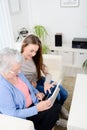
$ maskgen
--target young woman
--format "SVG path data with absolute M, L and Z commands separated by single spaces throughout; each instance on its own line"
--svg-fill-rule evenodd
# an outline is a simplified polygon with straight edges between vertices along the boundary
M 51 92 L 50 88 L 54 87 L 56 84 L 56 83 L 52 81 L 51 76 L 48 71 L 44 63 L 43 62 L 42 51 L 42 47 L 41 42 L 38 37 L 32 34 L 28 36 L 24 39 L 21 49 L 21 51 L 23 58 L 21 69 L 22 71 L 30 82 L 31 82 L 31 84 L 41 92 L 44 92 L 46 94 L 47 91 L 51 93 Z M 68 93 L 66 89 L 61 85 L 58 87 L 60 87 L 60 91 L 57 97 L 57 98 L 61 105 L 63 105 L 68 96 Z M 62 107 L 62 111 L 65 117 L 68 118 L 68 114 L 67 110 Z M 44 77 L 42 77 L 41 73 L 45 74 L 44 75 Z
M 0 51 L 0 114 L 5 114 L 21 118 L 25 118 L 25 119 L 33 121 L 34 125 L 36 130 L 52 130 L 56 122 L 59 118 L 59 115 L 58 117 L 61 107 L 61 105 L 57 102 L 56 101 L 52 107 L 50 106 L 51 104 L 49 100 L 41 101 L 39 103 L 39 93 L 30 83 L 27 79 L 21 72 L 20 70 L 22 57 L 20 53 L 15 50 L 7 48 Z

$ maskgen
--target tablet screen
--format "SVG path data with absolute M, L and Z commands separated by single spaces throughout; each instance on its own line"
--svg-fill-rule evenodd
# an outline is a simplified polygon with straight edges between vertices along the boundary
M 61 82 L 61 79 L 57 84 L 55 89 L 52 95 L 48 98 L 51 102 L 51 107 L 53 105 L 58 94 L 60 90 L 59 86 Z

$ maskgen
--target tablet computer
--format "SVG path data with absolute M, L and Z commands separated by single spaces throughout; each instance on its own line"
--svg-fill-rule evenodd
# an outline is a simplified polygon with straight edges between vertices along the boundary
M 48 95 L 45 100 L 49 99 L 51 102 L 51 107 L 53 105 L 60 90 L 59 86 L 62 80 L 59 80 L 59 81 L 56 86 L 55 89 L 50 97 Z

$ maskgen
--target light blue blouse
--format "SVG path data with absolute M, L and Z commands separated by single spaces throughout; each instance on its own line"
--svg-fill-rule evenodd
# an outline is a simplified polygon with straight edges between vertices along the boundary
M 0 113 L 9 115 L 21 118 L 24 118 L 32 116 L 38 114 L 38 112 L 36 106 L 31 107 L 27 108 L 26 107 L 26 101 L 24 96 L 22 92 L 10 83 L 3 77 L 0 74 Z M 18 75 L 22 80 L 23 81 L 25 82 L 28 87 L 30 91 L 32 100 L 35 105 L 38 103 L 38 100 L 35 95 L 38 91 L 38 90 L 34 88 L 22 73 L 19 73 Z

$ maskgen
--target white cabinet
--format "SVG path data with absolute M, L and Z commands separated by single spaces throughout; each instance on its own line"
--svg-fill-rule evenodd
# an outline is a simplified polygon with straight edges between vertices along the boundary
M 62 55 L 63 59 L 63 64 L 66 65 L 72 65 L 73 63 L 73 53 L 69 51 L 59 51 L 59 53 L 57 54 Z
M 87 58 L 87 52 L 75 52 L 74 55 L 74 64 L 77 66 L 81 66 L 83 63 Z
M 65 65 L 75 67 L 80 67 L 81 68 L 83 63 L 87 58 L 87 49 L 79 49 L 67 47 L 52 47 L 49 49 L 54 50 L 54 53 L 56 50 L 57 54 L 62 55 L 63 59 L 63 65 Z

